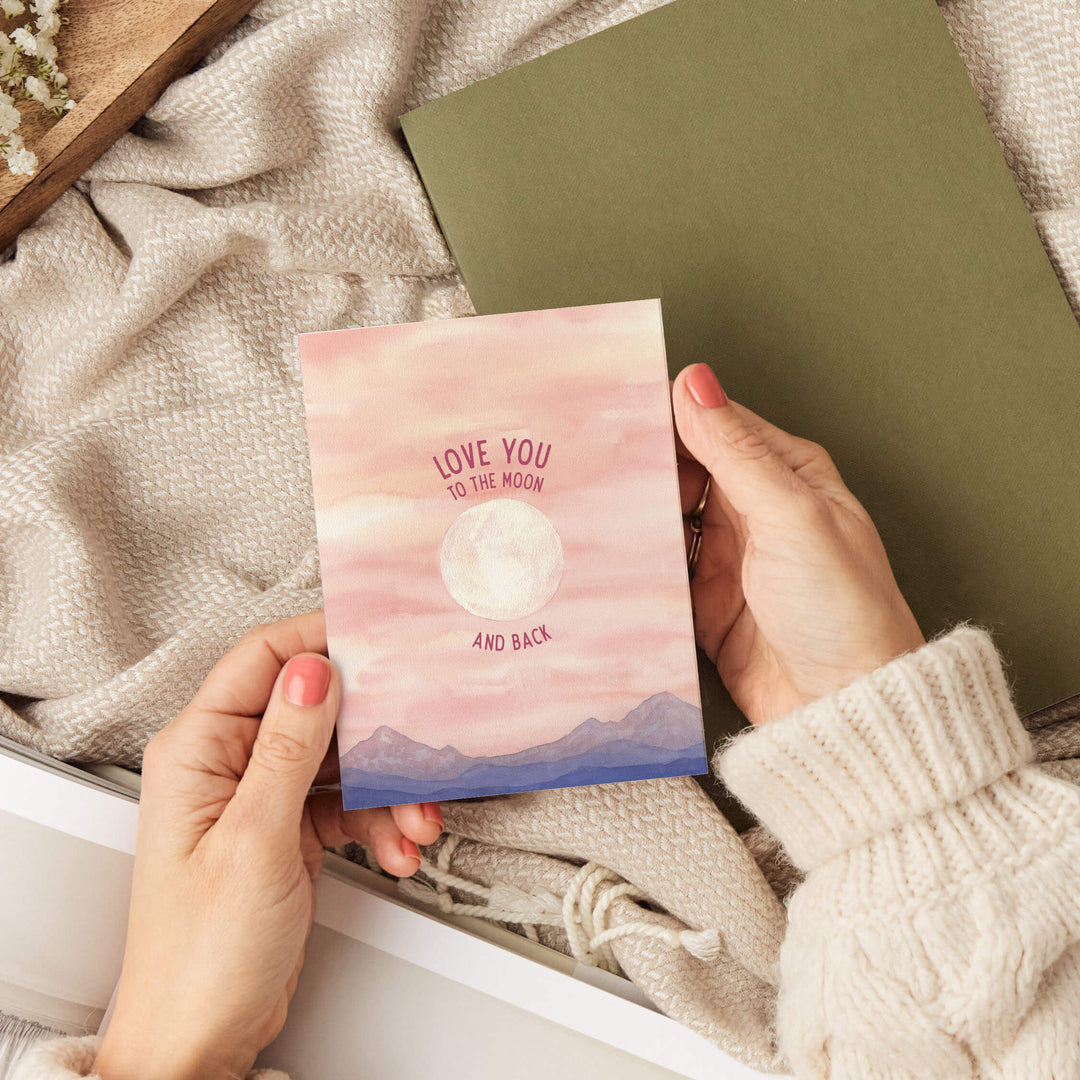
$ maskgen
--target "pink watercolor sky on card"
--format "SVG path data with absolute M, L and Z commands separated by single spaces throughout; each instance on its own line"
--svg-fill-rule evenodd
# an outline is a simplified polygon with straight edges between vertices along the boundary
M 590 717 L 614 722 L 660 690 L 700 707 L 690 614 L 659 301 L 637 302 L 301 335 L 300 344 L 330 653 L 344 677 L 346 697 L 338 728 L 342 753 L 384 725 L 431 747 L 452 746 L 471 756 L 511 753 L 559 738 Z M 519 498 L 546 514 L 563 544 L 564 570 L 557 590 L 543 608 L 519 620 L 501 621 L 473 615 L 453 599 L 438 569 L 443 536 L 463 511 L 492 498 Z M 454 500 L 432 458 L 485 438 L 490 468 L 463 469 L 468 494 Z M 550 454 L 543 469 L 507 463 L 502 439 L 542 442 Z M 551 639 L 524 651 L 510 649 L 510 637 L 543 625 Z M 539 491 L 502 487 L 503 472 L 531 473 L 543 482 Z M 507 644 L 501 653 L 472 647 L 477 634 L 503 634 Z M 494 472 L 495 490 L 474 491 L 468 476 Z

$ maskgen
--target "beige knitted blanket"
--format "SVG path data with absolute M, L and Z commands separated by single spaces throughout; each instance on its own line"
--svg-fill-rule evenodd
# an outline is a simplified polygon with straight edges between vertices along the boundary
M 15 256 L 0 267 L 0 732 L 61 758 L 137 763 L 146 738 L 184 705 L 213 662 L 251 625 L 318 607 L 319 579 L 294 336 L 296 332 L 463 315 L 471 309 L 397 132 L 396 116 L 414 106 L 655 6 L 657 0 L 264 0 L 203 66 L 170 87 L 148 116 L 20 238 Z M 770 1029 L 776 952 L 784 930 L 783 908 L 744 843 L 689 780 L 575 790 L 449 809 L 450 828 L 483 843 L 461 846 L 454 867 L 522 889 L 541 881 L 548 897 L 568 888 L 576 864 L 590 859 L 628 879 L 669 913 L 665 927 L 719 931 L 719 956 L 696 938 L 685 949 L 646 935 L 621 939 L 616 960 L 666 1010 L 749 1063 L 780 1068 Z M 1073 306 L 1080 312 L 1080 8 L 1075 0 L 945 0 L 943 13 Z M 1075 728 L 1049 715 L 1039 739 L 1043 757 L 1076 758 Z M 787 886 L 767 837 L 747 837 L 780 892 Z M 624 895 L 608 914 L 627 918 L 652 919 Z M 563 859 L 508 853 L 502 848 L 547 852 Z

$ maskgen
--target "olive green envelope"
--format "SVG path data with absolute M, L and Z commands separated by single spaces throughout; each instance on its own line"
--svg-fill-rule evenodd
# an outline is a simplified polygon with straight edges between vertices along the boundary
M 712 364 L 730 395 L 786 429 L 824 444 L 880 529 L 900 584 L 928 637 L 964 619 L 990 628 L 1007 658 L 1019 708 L 1025 714 L 1080 692 L 1080 332 L 933 0 L 754 0 L 676 0 L 671 4 L 414 110 L 401 119 L 407 141 L 477 311 L 491 313 L 662 296 L 670 371 L 701 361 Z M 733 719 L 714 678 L 702 681 L 708 723 L 714 736 Z

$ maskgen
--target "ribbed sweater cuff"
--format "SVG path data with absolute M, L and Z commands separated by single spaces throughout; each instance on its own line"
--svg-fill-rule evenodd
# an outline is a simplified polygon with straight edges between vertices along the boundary
M 805 871 L 881 833 L 966 797 L 1033 759 L 1032 746 L 1012 703 L 997 652 L 987 632 L 963 625 L 947 635 L 893 661 L 844 688 L 768 724 L 740 735 L 718 756 L 717 769 L 728 787 L 782 843 L 793 861 Z
M 92 1072 L 101 1043 L 100 1036 L 85 1036 L 50 1039 L 35 1044 L 29 1048 L 17 1063 L 11 1076 L 11 1080 L 100 1080 L 99 1074 Z M 246 1080 L 290 1080 L 286 1073 L 271 1069 L 255 1069 L 248 1073 Z

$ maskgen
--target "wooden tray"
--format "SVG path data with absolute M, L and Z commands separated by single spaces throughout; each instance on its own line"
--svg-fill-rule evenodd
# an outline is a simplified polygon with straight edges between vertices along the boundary
M 59 67 L 69 76 L 68 90 L 77 105 L 58 122 L 35 103 L 19 103 L 23 118 L 18 131 L 38 159 L 38 171 L 33 177 L 15 176 L 0 161 L 0 253 L 98 157 L 150 107 L 171 80 L 190 69 L 253 7 L 256 0 L 69 0 L 60 11 L 67 21 L 55 40 L 59 50 Z M 27 19 L 0 21 L 5 31 Z

